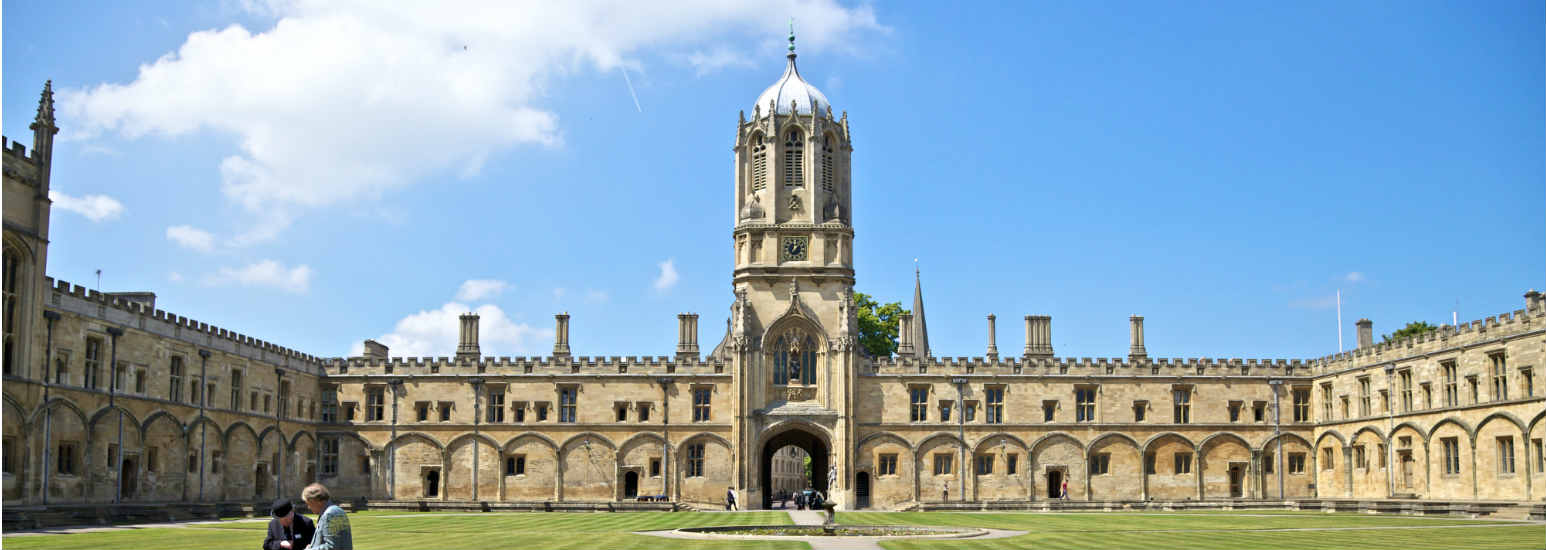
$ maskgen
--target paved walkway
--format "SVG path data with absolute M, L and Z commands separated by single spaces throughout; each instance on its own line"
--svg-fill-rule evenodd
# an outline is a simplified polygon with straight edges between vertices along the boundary
M 822 526 L 825 522 L 825 513 L 811 510 L 792 510 L 787 512 L 794 525 L 803 526 Z

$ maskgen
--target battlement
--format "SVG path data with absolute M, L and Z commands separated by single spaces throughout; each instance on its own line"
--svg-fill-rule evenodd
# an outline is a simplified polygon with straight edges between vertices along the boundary
M 486 356 L 474 359 L 460 359 L 449 357 L 392 357 L 388 359 L 364 357 L 335 358 L 324 361 L 324 370 L 329 375 L 446 375 L 469 374 L 514 375 L 528 374 L 545 376 L 566 374 L 589 375 L 616 374 L 681 374 L 686 375 L 723 374 L 725 365 L 722 361 L 664 356 L 612 356 L 608 357 L 520 356 Z
M 41 166 L 41 159 L 36 156 L 38 152 L 32 151 L 30 157 L 25 144 L 0 135 L 0 151 L 3 151 L 6 176 L 33 186 L 38 185 L 37 171 Z
M 971 374 L 994 374 L 1100 376 L 1282 376 L 1307 375 L 1310 363 L 1299 359 L 1216 358 L 1141 358 L 1137 359 L 1119 358 L 1061 357 L 1001 358 L 996 361 L 981 357 L 948 357 L 930 358 L 924 361 L 903 357 L 874 358 L 871 374 L 935 374 L 948 375 Z
M 1313 361 L 1318 373 L 1364 366 L 1463 346 L 1492 338 L 1523 332 L 1546 325 L 1546 302 L 1538 298 L 1532 298 L 1527 308 L 1474 320 L 1454 326 L 1446 324 L 1431 332 L 1324 356 Z
M 55 293 L 108 308 L 102 316 L 91 315 L 94 312 L 79 312 L 108 321 L 133 326 L 139 329 L 165 336 L 175 336 L 193 332 L 223 341 L 228 345 L 220 346 L 211 341 L 210 346 L 225 348 L 225 351 L 246 351 L 255 359 L 304 369 L 320 374 L 325 358 L 318 357 L 219 327 L 150 307 L 145 303 L 101 292 L 50 277 L 45 277 L 45 282 Z

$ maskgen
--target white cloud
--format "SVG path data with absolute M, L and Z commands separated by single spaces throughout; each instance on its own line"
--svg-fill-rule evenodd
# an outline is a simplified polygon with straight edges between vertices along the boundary
M 70 196 L 56 190 L 50 190 L 48 196 L 53 203 L 54 208 L 79 214 L 94 222 L 117 219 L 124 210 L 123 205 L 114 198 L 104 195 L 86 195 L 79 197 Z
M 208 276 L 203 280 L 206 286 L 222 286 L 267 287 L 298 294 L 307 292 L 313 274 L 312 269 L 305 265 L 287 268 L 275 260 L 264 260 L 239 268 L 223 267 L 215 274 Z
M 658 291 L 664 291 L 669 289 L 677 283 L 679 276 L 675 268 L 673 259 L 668 259 L 658 264 L 659 270 L 659 274 L 653 284 L 654 288 Z
M 457 3 L 453 10 L 434 2 L 389 3 L 358 0 L 277 0 L 240 3 L 244 10 L 276 21 L 271 28 L 250 30 L 239 25 L 191 33 L 177 50 L 142 65 L 135 80 L 60 91 L 60 112 L 75 122 L 67 139 L 90 140 L 109 133 L 132 139 L 206 132 L 232 137 L 238 148 L 220 162 L 221 193 L 248 214 L 236 222 L 234 245 L 268 242 L 309 209 L 368 200 L 415 183 L 476 174 L 489 155 L 519 145 L 556 146 L 564 142 L 558 115 L 542 105 L 556 78 L 587 70 L 609 72 L 623 66 L 638 70 L 649 54 L 683 55 L 708 49 L 699 59 L 702 67 L 732 64 L 742 57 L 762 60 L 773 79 L 780 59 L 766 60 L 782 33 L 786 15 L 797 19 L 801 50 L 860 52 L 859 35 L 885 32 L 870 6 L 842 7 L 834 0 L 784 0 L 773 4 L 695 0 L 662 4 L 630 1 Z
M 689 64 L 694 67 L 697 76 L 703 76 L 730 67 L 750 67 L 755 65 L 748 54 L 733 50 L 726 46 L 720 45 L 709 51 L 696 51 L 688 55 L 686 59 Z
M 509 284 L 504 281 L 492 279 L 475 279 L 466 281 L 460 286 L 455 299 L 463 301 L 478 301 L 493 297 L 498 295 L 508 288 Z
M 530 355 L 540 353 L 544 346 L 553 336 L 553 329 L 538 329 L 528 324 L 514 322 L 500 307 L 487 304 L 474 309 L 460 302 L 449 302 L 437 309 L 420 311 L 406 316 L 399 320 L 392 331 L 374 339 L 390 348 L 391 356 L 412 357 L 433 357 L 454 355 L 459 339 L 459 316 L 470 311 L 480 315 L 480 350 L 483 355 Z M 357 341 L 351 349 L 351 355 L 362 354 L 363 344 Z
M 185 248 L 202 252 L 211 252 L 214 248 L 214 236 L 206 231 L 186 225 L 167 227 L 165 234 L 168 239 Z
M 1357 283 L 1362 282 L 1366 280 L 1366 276 L 1360 272 L 1354 271 L 1347 273 L 1344 277 L 1344 281 L 1351 283 Z

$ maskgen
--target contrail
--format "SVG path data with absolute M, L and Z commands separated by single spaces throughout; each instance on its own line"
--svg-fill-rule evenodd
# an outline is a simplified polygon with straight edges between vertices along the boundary
M 625 67 L 620 67 L 633 100 L 639 113 L 642 113 L 642 108 L 639 103 L 638 99 L 630 80 Z

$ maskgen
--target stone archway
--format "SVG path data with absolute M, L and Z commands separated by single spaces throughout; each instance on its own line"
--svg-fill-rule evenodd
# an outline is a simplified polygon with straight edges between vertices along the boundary
M 762 498 L 762 509 L 770 509 L 772 505 L 772 472 L 773 456 L 778 450 L 788 446 L 795 446 L 805 451 L 811 460 L 811 486 L 831 501 L 833 497 L 828 491 L 829 448 L 821 436 L 797 427 L 782 432 L 768 439 L 762 446 L 759 464 L 759 476 Z

